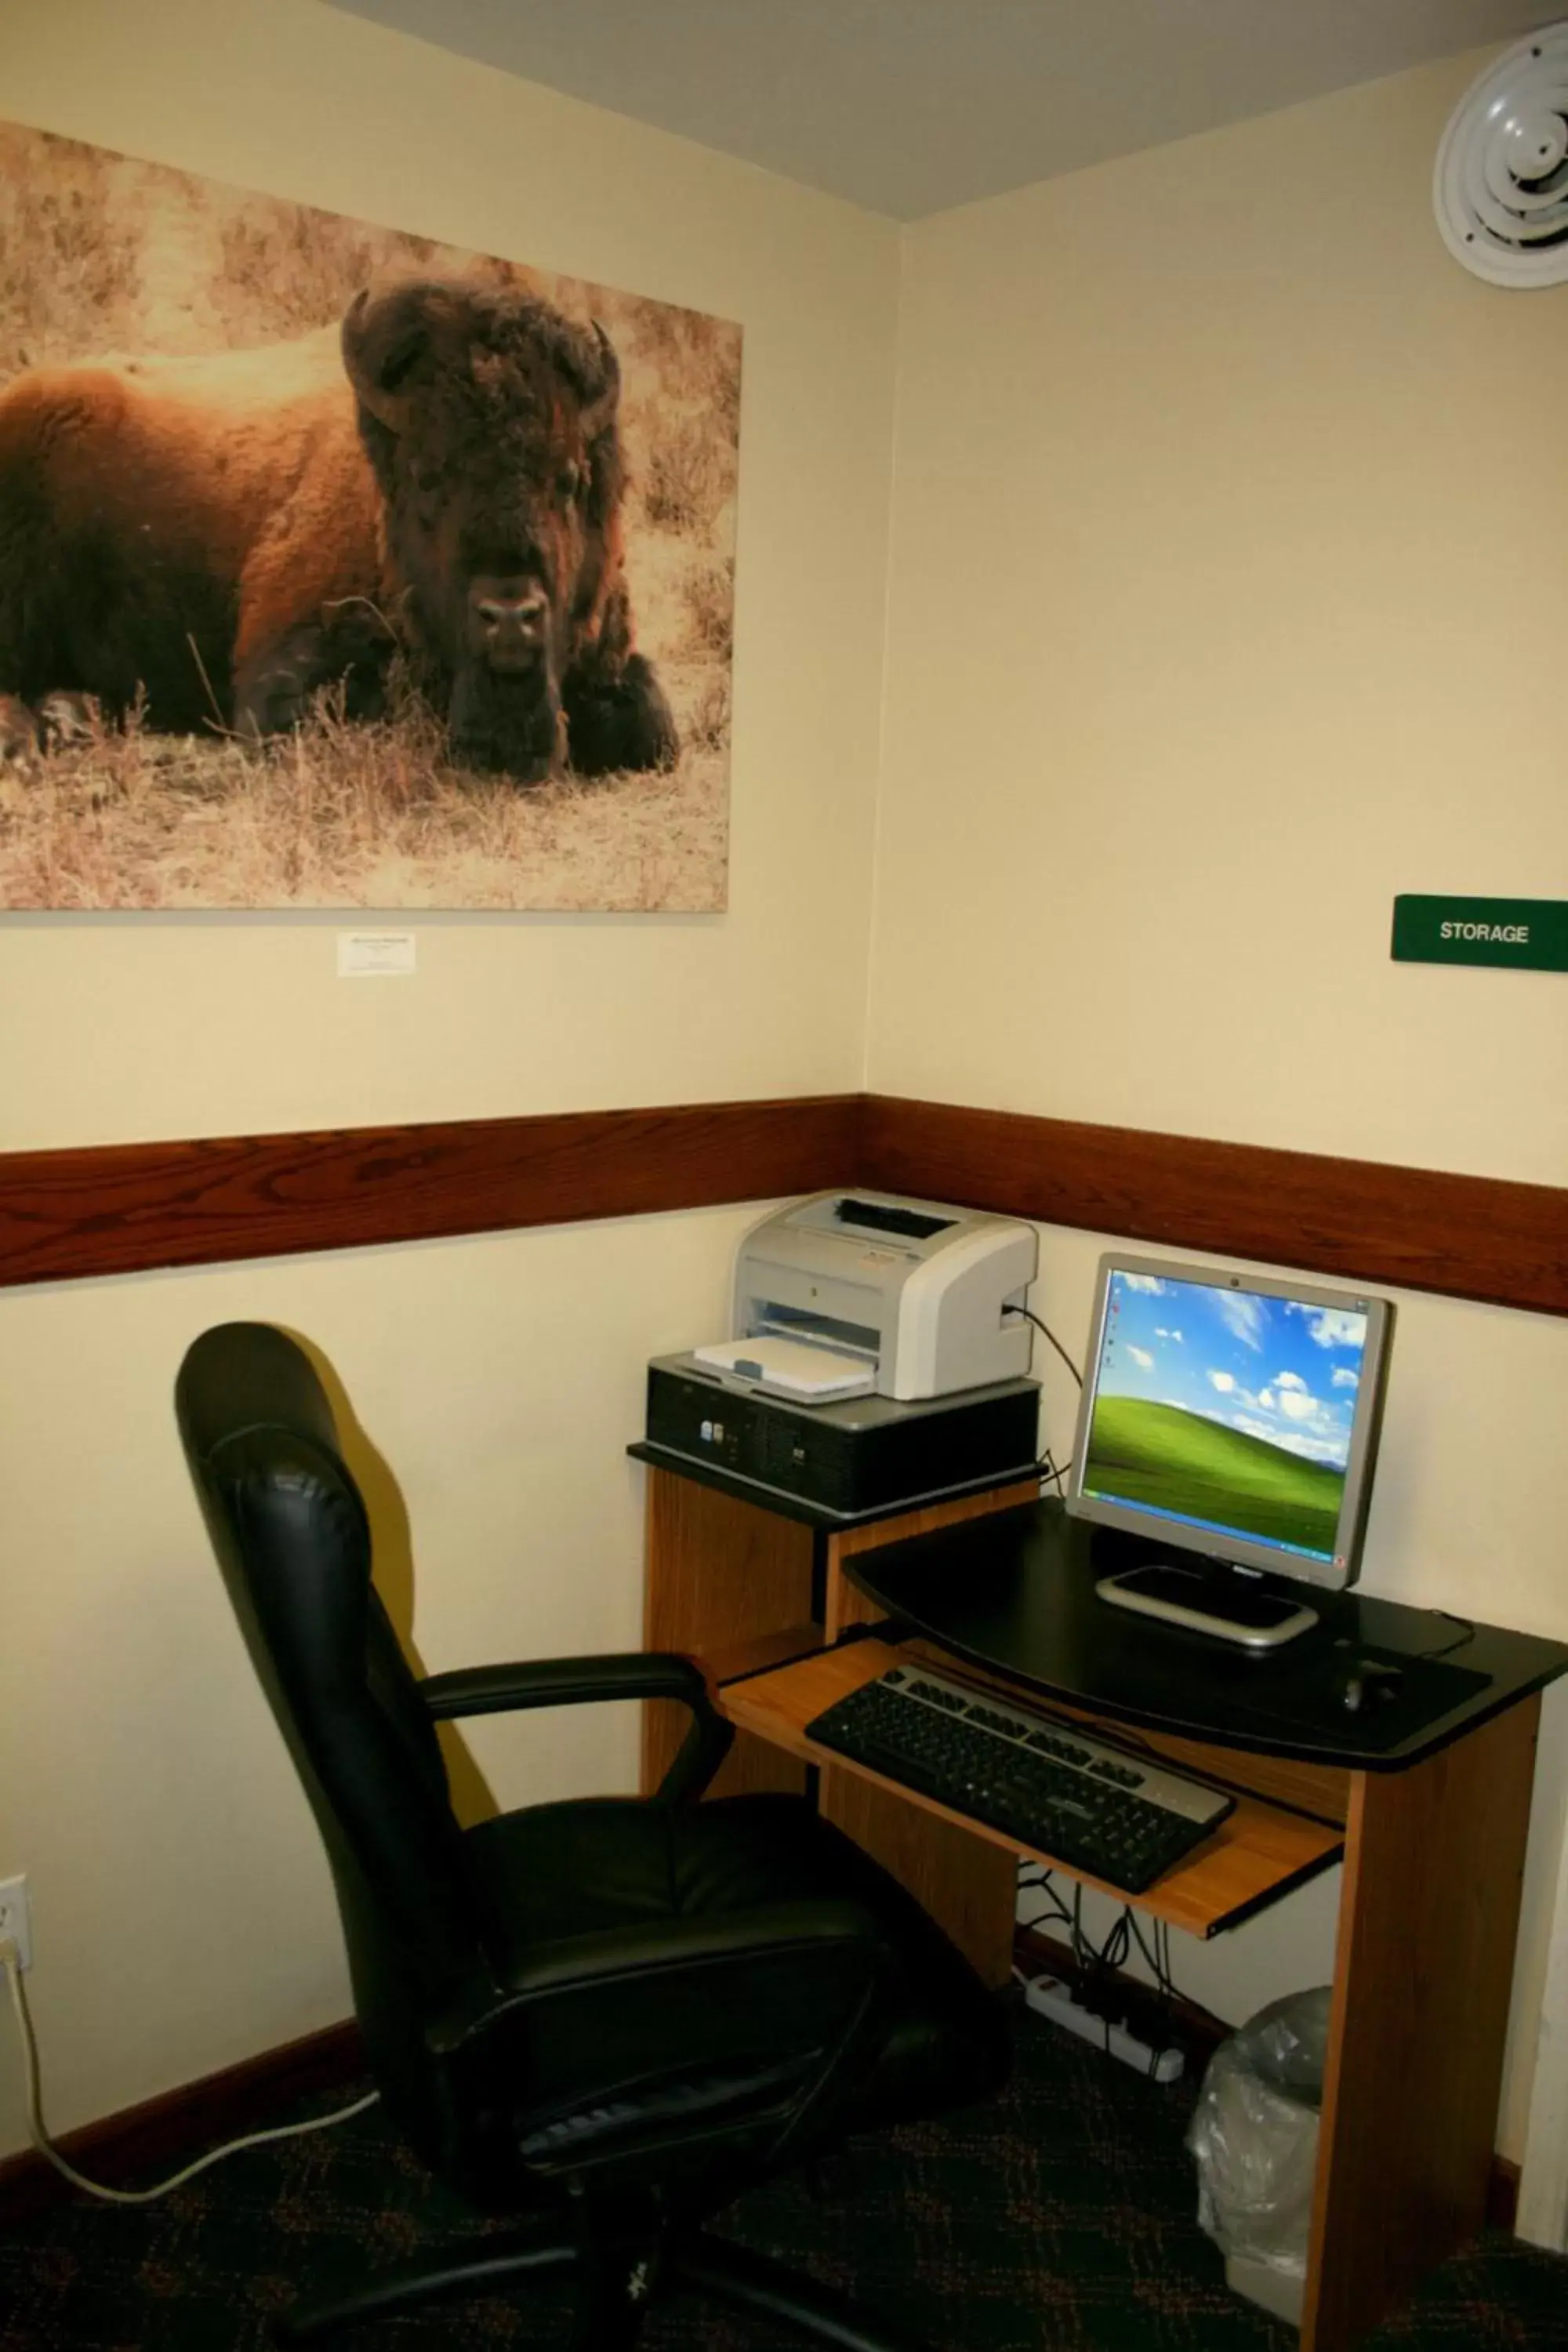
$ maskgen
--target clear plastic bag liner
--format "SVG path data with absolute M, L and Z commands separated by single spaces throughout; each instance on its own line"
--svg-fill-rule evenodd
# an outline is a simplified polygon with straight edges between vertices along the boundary
M 1290 1995 L 1268 2006 L 1220 2045 L 1208 2066 L 1185 2139 L 1199 2168 L 1199 2223 L 1228 2256 L 1248 2259 L 1296 2278 L 1304 2276 L 1312 2204 L 1321 2102 L 1327 2046 L 1331 1989 L 1323 1987 Z

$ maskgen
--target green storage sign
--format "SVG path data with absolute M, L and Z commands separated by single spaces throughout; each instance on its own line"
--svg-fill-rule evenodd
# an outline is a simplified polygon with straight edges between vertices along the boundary
M 1400 895 L 1394 901 L 1392 951 L 1394 960 L 1568 971 L 1568 900 Z

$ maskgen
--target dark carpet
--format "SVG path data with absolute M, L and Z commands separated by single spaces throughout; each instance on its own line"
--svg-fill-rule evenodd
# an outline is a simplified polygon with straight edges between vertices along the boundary
M 1181 2142 L 1193 2089 L 1152 2085 L 1039 2020 L 1020 2021 L 1016 2073 L 1006 2096 L 989 2107 L 856 2145 L 833 2160 L 821 2198 L 795 2179 L 748 2196 L 725 2222 L 738 2238 L 801 2265 L 961 2352 L 1292 2352 L 1295 2334 L 1227 2294 L 1219 2255 L 1195 2226 L 1193 2168 Z M 342 2129 L 240 2156 L 154 2208 L 118 2210 L 74 2204 L 0 2236 L 0 2352 L 261 2352 L 267 2313 L 283 2310 L 308 2287 L 342 2284 L 476 2226 L 414 2165 L 374 2110 Z M 1367 2352 L 1568 2352 L 1568 2263 L 1499 2237 L 1484 2240 L 1436 2273 L 1411 2312 L 1370 2338 Z M 342 2337 L 358 2352 L 526 2346 L 543 2352 L 564 2340 L 563 2298 L 533 2294 L 508 2301 L 441 2305 Z M 684 2300 L 656 2310 L 643 2341 L 654 2352 L 801 2352 L 802 2337 Z

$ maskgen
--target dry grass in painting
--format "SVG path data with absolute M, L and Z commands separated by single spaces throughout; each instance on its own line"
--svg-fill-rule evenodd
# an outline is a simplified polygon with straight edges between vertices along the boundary
M 416 698 L 383 724 L 345 724 L 325 696 L 309 724 L 254 752 L 231 740 L 156 736 L 132 720 L 0 770 L 0 904 L 63 909 L 331 907 L 679 910 L 722 903 L 727 769 L 723 743 L 693 740 L 674 772 L 558 782 L 528 790 L 454 769 L 445 758 L 443 728 Z
M 307 726 L 256 753 L 214 732 L 198 740 L 101 727 L 47 750 L 0 747 L 0 907 L 21 908 L 310 907 L 711 910 L 725 905 L 741 334 L 735 326 L 694 312 L 214 183 L 0 123 L 0 389 L 25 368 L 142 354 L 195 354 L 277 342 L 339 319 L 360 286 L 386 270 L 482 277 L 531 289 L 577 319 L 602 320 L 622 362 L 621 423 L 628 467 L 627 560 L 640 646 L 655 662 L 681 733 L 676 769 L 524 789 L 453 768 L 434 715 L 410 697 L 384 724 L 347 726 L 326 697 Z

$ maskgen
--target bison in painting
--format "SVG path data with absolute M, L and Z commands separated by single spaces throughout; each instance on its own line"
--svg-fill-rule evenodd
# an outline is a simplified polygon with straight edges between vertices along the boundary
M 339 324 L 283 344 L 197 359 L 146 359 L 28 372 L 0 395 L 0 689 L 35 709 L 57 693 L 92 696 L 112 714 L 138 707 L 153 729 L 187 733 L 216 725 L 256 739 L 290 729 L 322 687 L 339 687 L 349 718 L 376 716 L 395 651 L 444 719 L 456 761 L 521 782 L 668 766 L 678 752 L 676 728 L 654 667 L 637 649 L 622 533 L 626 472 L 617 414 L 621 373 L 609 336 L 521 290 L 458 280 L 406 279 L 361 290 Z

